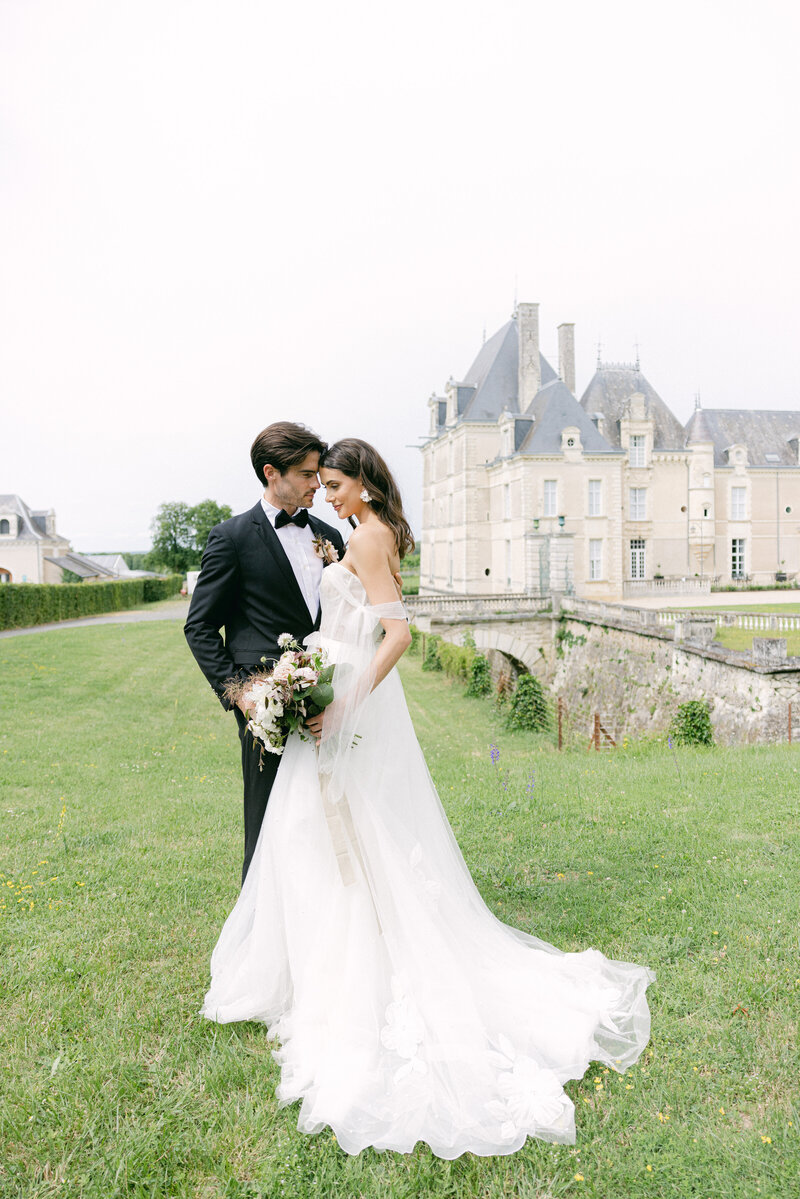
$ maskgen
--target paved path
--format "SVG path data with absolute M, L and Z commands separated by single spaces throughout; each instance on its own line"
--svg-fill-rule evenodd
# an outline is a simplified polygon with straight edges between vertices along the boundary
M 146 621 L 171 620 L 185 620 L 189 606 L 189 599 L 181 599 L 161 604 L 153 610 L 139 609 L 103 614 L 44 624 L 25 628 L 0 631 L 0 638 L 4 638 L 63 629 L 82 627 L 88 625 L 132 623 Z

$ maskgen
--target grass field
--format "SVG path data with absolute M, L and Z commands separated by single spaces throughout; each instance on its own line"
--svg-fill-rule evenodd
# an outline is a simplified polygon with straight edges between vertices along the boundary
M 751 651 L 753 637 L 772 637 L 785 638 L 787 643 L 787 655 L 792 656 L 800 655 L 800 631 L 780 631 L 760 630 L 756 631 L 729 626 L 717 626 L 713 639 L 727 648 L 743 651 Z
M 748 605 L 736 605 L 714 604 L 713 611 L 727 611 L 739 613 L 753 612 L 760 613 L 793 614 L 800 613 L 800 602 L 787 602 L 775 604 L 761 604 L 755 603 Z
M 310 1139 L 296 1132 L 296 1109 L 278 1109 L 272 1095 L 278 1074 L 260 1025 L 211 1026 L 196 1015 L 207 983 L 209 953 L 237 893 L 241 834 L 240 789 L 234 721 L 221 711 L 186 651 L 177 621 L 55 631 L 6 640 L 0 645 L 0 890 L 0 998 L 0 1195 L 225 1199 L 320 1196 L 553 1199 L 566 1195 L 608 1199 L 739 1199 L 796 1197 L 800 1175 L 797 1026 L 800 1015 L 798 798 L 800 749 L 786 746 L 679 752 L 654 743 L 606 753 L 553 753 L 548 739 L 505 732 L 487 701 L 470 700 L 410 659 L 401 665 L 415 725 L 470 867 L 487 902 L 498 915 L 569 950 L 595 945 L 613 957 L 648 963 L 659 976 L 650 993 L 654 1034 L 645 1058 L 625 1077 L 596 1068 L 568 1088 L 576 1104 L 578 1140 L 574 1148 L 532 1142 L 511 1158 L 438 1160 L 422 1145 L 411 1155 L 343 1155 L 328 1131 Z M 489 762 L 490 742 L 500 747 L 500 771 Z

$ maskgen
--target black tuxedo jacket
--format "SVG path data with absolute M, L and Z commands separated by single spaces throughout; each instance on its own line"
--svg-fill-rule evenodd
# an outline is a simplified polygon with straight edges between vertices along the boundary
M 293 571 L 279 539 L 259 502 L 248 512 L 236 516 L 214 527 L 209 536 L 184 630 L 189 645 L 203 673 L 226 709 L 231 706 L 222 694 L 226 680 L 234 675 L 240 677 L 262 667 L 262 656 L 275 661 L 281 653 L 276 640 L 283 632 L 290 632 L 300 644 L 319 624 L 319 612 L 309 613 Z M 344 550 L 343 538 L 334 528 L 308 514 L 313 533 L 331 541 L 342 557 Z

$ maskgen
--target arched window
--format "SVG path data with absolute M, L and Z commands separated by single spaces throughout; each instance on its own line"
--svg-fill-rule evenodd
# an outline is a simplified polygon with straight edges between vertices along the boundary
M 12 580 L 12 575 L 10 571 L 0 565 L 0 584 L 5 583 L 10 583 Z
M 0 535 L 8 535 L 10 532 L 10 524 L 8 519 L 2 518 L 4 519 L 0 519 Z

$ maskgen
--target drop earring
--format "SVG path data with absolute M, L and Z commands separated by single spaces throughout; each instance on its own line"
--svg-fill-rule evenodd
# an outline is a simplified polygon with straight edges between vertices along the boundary
M 364 503 L 370 503 L 372 498 L 365 487 L 363 487 L 359 495 L 360 500 Z

